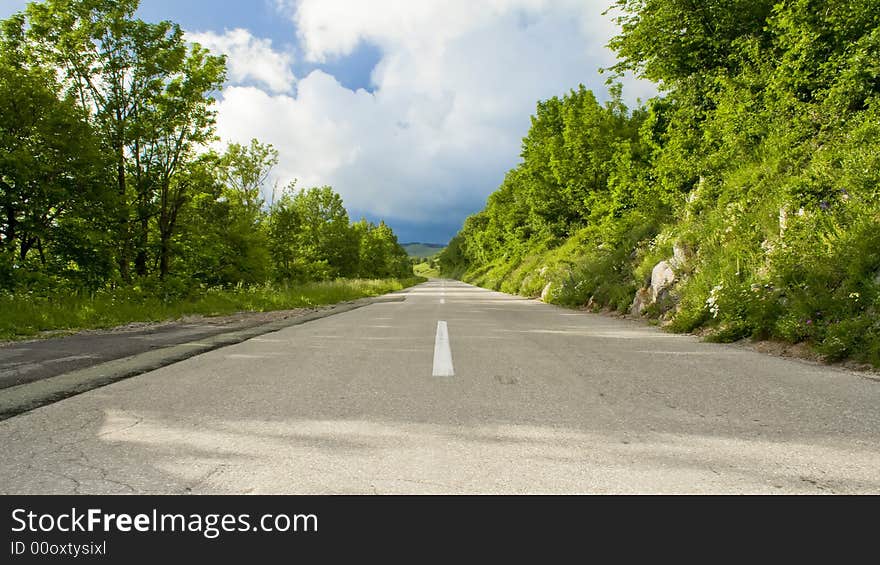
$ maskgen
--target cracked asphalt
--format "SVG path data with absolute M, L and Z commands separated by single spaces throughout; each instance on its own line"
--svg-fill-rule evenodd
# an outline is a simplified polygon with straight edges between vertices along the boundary
M 67 372 L 150 351 L 261 325 L 271 321 L 300 317 L 318 311 L 322 308 L 301 308 L 292 310 L 263 313 L 243 313 L 229 316 L 207 317 L 194 316 L 184 321 L 144 324 L 133 324 L 127 327 L 104 330 L 91 330 L 60 338 L 0 343 L 0 390 L 56 376 Z
M 265 335 L 99 388 L 0 422 L 0 491 L 10 494 L 171 493 L 411 494 L 566 493 L 880 493 L 880 383 L 856 373 L 669 334 L 636 322 L 571 311 L 454 282 L 435 280 L 400 293 L 406 300 L 381 302 Z M 433 377 L 439 321 L 446 321 L 454 376 Z

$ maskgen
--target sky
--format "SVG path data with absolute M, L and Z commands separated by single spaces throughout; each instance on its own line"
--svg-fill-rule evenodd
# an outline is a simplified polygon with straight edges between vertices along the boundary
M 295 180 L 298 188 L 329 185 L 341 194 L 353 219 L 385 220 L 404 242 L 445 243 L 458 231 L 465 217 L 483 208 L 487 196 L 499 186 L 506 172 L 520 163 L 520 148 L 537 101 L 562 94 L 582 83 L 605 99 L 605 78 L 597 70 L 614 62 L 614 54 L 604 46 L 617 31 L 610 17 L 602 15 L 610 0 L 142 0 L 138 15 L 147 21 L 170 20 L 181 24 L 189 39 L 228 57 L 228 81 L 217 101 L 217 131 L 222 143 L 247 143 L 252 137 L 275 146 L 281 157 L 264 192 L 269 201 L 274 189 Z M 631 106 L 656 94 L 654 85 L 626 77 L 623 96 Z M 25 0 L 0 0 L 0 19 L 25 7 Z

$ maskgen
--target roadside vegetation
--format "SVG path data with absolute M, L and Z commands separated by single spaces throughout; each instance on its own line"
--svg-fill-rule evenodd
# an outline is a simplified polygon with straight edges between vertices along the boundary
M 0 339 L 21 339 L 49 332 L 109 328 L 134 322 L 156 322 L 175 319 L 189 315 L 219 316 L 244 311 L 263 312 L 326 305 L 394 292 L 425 281 L 421 278 L 414 277 L 406 279 L 369 280 L 352 279 L 287 285 L 272 283 L 248 286 L 199 288 L 180 295 L 162 294 L 162 290 L 133 287 L 111 290 L 103 290 L 81 295 L 41 295 L 33 294 L 0 296 Z
M 340 197 L 330 186 L 299 189 L 295 184 L 266 190 L 279 152 L 258 140 L 216 149 L 214 97 L 225 81 L 226 59 L 185 41 L 181 27 L 171 22 L 148 23 L 135 18 L 138 1 L 48 0 L 29 4 L 25 11 L 0 22 L 0 337 L 24 336 L 45 330 L 110 326 L 135 321 L 161 320 L 187 314 L 221 314 L 239 310 L 262 310 L 323 304 L 399 289 L 413 277 L 412 265 L 389 225 L 361 220 L 352 223 Z
M 415 274 L 420 277 L 429 278 L 439 278 L 441 275 L 439 257 L 441 252 L 445 249 L 445 245 L 437 244 L 410 243 L 402 245 L 409 255 L 413 268 Z
M 636 109 L 624 107 L 619 86 L 613 86 L 605 103 L 584 87 L 539 103 L 528 135 L 522 142 L 522 163 L 508 174 L 483 211 L 469 218 L 439 260 L 444 274 L 480 285 L 574 307 L 608 310 L 651 318 L 678 332 L 698 331 L 719 342 L 750 338 L 807 344 L 829 361 L 850 359 L 880 366 L 880 24 L 878 0 L 837 1 L 713 0 L 694 5 L 673 0 L 618 0 L 614 6 L 622 31 L 611 43 L 620 60 L 609 73 L 633 72 L 660 85 L 662 94 Z
M 439 278 L 441 275 L 438 259 L 429 259 L 419 263 L 414 266 L 414 271 L 417 276 L 427 278 Z

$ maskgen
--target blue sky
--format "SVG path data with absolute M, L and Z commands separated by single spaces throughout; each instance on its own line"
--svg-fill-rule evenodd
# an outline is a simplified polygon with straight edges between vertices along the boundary
M 139 16 L 148 21 L 172 20 L 190 31 L 221 30 L 240 28 L 251 30 L 261 37 L 270 39 L 280 48 L 297 53 L 298 44 L 294 28 L 290 20 L 280 13 L 274 0 L 247 0 L 229 1 L 207 0 L 141 0 Z M 352 54 L 321 64 L 305 61 L 300 57 L 295 57 L 293 63 L 294 75 L 305 76 L 314 69 L 321 69 L 336 77 L 342 85 L 352 89 L 363 88 L 371 91 L 370 73 L 380 59 L 381 53 L 375 46 L 362 43 Z M 0 18 L 24 9 L 29 0 L 0 0 Z
M 613 62 L 613 56 L 604 46 L 616 30 L 608 18 L 601 15 L 611 0 L 417 0 L 261 0 L 243 1 L 193 0 L 141 0 L 140 16 L 147 20 L 168 19 L 179 23 L 193 40 L 229 57 L 229 81 L 218 104 L 218 134 L 224 142 L 242 142 L 255 138 L 275 145 L 282 157 L 265 196 L 296 179 L 296 187 L 331 185 L 341 194 L 354 218 L 385 219 L 404 241 L 445 242 L 457 231 L 466 216 L 480 209 L 508 171 L 519 162 L 520 140 L 526 133 L 537 100 L 562 94 L 582 83 L 604 97 L 604 79 L 596 70 Z M 625 80 L 625 97 L 631 102 L 654 95 L 654 86 L 640 81 Z M 21 0 L 0 0 L 0 17 L 6 17 L 27 4 Z
M 305 76 L 313 70 L 321 69 L 336 77 L 344 87 L 354 89 L 363 88 L 371 91 L 370 74 L 380 58 L 380 51 L 374 46 L 363 43 L 349 55 L 321 64 L 305 61 L 300 55 L 295 29 L 290 20 L 280 13 L 276 2 L 272 0 L 240 0 L 236 2 L 212 0 L 142 0 L 139 12 L 142 18 L 149 21 L 169 19 L 178 23 L 185 29 L 193 31 L 213 30 L 218 31 L 239 28 L 247 29 L 260 37 L 270 39 L 280 49 L 294 52 L 293 71 L 296 76 Z

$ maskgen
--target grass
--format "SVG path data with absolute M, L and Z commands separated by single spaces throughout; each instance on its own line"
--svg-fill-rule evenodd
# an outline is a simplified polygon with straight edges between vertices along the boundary
M 415 265 L 414 270 L 415 274 L 420 277 L 429 278 L 438 278 L 441 276 L 439 268 L 435 266 L 432 266 L 431 262 L 426 262 Z
M 270 284 L 247 287 L 198 289 L 185 297 L 163 296 L 134 287 L 102 291 L 87 295 L 72 294 L 43 296 L 31 293 L 24 293 L 0 295 L 0 339 L 21 339 L 36 336 L 42 332 L 108 328 L 135 322 L 155 322 L 173 320 L 188 315 L 220 316 L 242 311 L 263 312 L 333 304 L 365 297 L 376 296 L 403 289 L 424 282 L 423 278 L 415 277 L 410 279 L 364 280 L 342 280 L 291 285 Z

